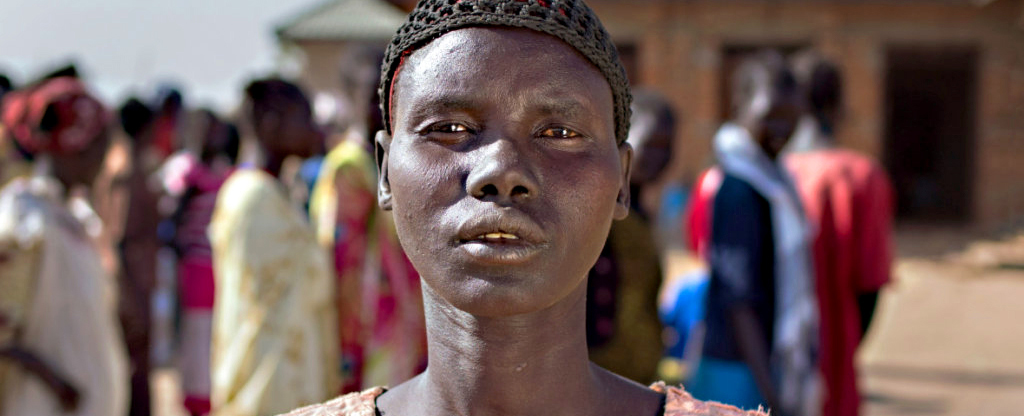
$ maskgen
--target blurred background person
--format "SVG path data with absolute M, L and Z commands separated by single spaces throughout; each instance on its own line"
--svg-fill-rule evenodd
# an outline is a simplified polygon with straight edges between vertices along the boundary
M 163 160 L 163 153 L 152 144 L 156 133 L 153 125 L 157 115 L 147 104 L 135 98 L 129 98 L 120 108 L 120 119 L 122 128 L 130 140 L 129 170 L 124 185 L 127 201 L 122 218 L 123 223 L 121 239 L 119 243 L 120 261 L 119 285 L 120 289 L 120 317 L 131 361 L 132 379 L 130 416 L 147 416 L 152 410 L 149 381 L 151 352 L 152 300 L 157 280 L 157 253 L 161 245 L 158 234 L 158 229 L 161 218 L 158 206 L 161 192 L 159 183 L 154 181 L 155 175 Z
M 157 89 L 156 97 L 150 105 L 154 112 L 154 117 L 152 129 L 153 138 L 151 140 L 153 149 L 161 160 L 167 159 L 175 152 L 180 149 L 182 144 L 179 137 L 180 125 L 185 109 L 182 94 L 177 88 L 169 86 L 163 86 Z
M 705 321 L 706 331 L 702 358 L 690 387 L 695 397 L 750 408 L 765 405 L 778 415 L 818 415 L 820 410 L 815 350 L 817 342 L 817 303 L 814 297 L 808 230 L 796 191 L 775 159 L 792 134 L 803 111 L 802 100 L 793 77 L 778 53 L 764 51 L 746 58 L 734 75 L 732 120 L 724 124 L 716 134 L 713 143 L 717 160 L 725 176 L 714 198 L 709 248 L 710 274 Z
M 395 385 L 412 377 L 426 366 L 426 343 L 419 277 L 399 245 L 390 216 L 378 208 L 376 201 L 376 175 L 373 156 L 354 140 L 340 141 L 327 155 L 311 200 L 310 216 L 314 223 L 319 241 L 333 261 L 336 282 L 340 351 L 342 370 L 342 391 L 346 393 L 378 385 Z
M 192 415 L 204 415 L 210 412 L 210 352 L 215 286 L 211 248 L 207 233 L 220 187 L 232 172 L 237 161 L 241 139 L 236 127 L 221 120 L 211 110 L 201 110 L 192 116 L 199 149 L 198 158 L 190 152 L 182 154 L 164 178 L 168 194 L 177 199 L 177 209 L 170 219 L 174 227 L 174 234 L 171 243 L 177 255 L 177 287 L 180 310 L 180 321 L 178 333 L 178 361 L 185 409 Z
M 641 196 L 647 187 L 658 180 L 671 159 L 675 120 L 671 106 L 663 96 L 653 90 L 635 89 L 628 141 L 634 150 L 630 175 L 630 213 L 625 219 L 613 222 L 608 239 L 600 256 L 588 275 L 587 292 L 587 337 L 591 360 L 606 369 L 641 383 L 651 383 L 657 379 L 657 367 L 663 352 L 660 323 L 657 312 L 658 294 L 662 279 L 662 271 L 659 254 L 651 229 L 652 216 L 643 207 Z
M 212 415 L 264 415 L 281 413 L 300 406 L 326 400 L 338 391 L 337 336 L 334 284 L 325 254 L 320 248 L 302 210 L 289 199 L 288 193 L 278 178 L 287 157 L 309 157 L 323 148 L 322 134 L 314 123 L 309 102 L 297 85 L 278 79 L 265 79 L 252 82 L 246 88 L 245 120 L 258 143 L 262 161 L 258 168 L 240 169 L 231 174 L 219 191 L 209 229 L 212 248 L 215 284 L 211 362 L 212 381 L 211 392 Z
M 88 91 L 73 71 L 62 71 L 3 97 L 2 112 L 6 133 L 0 140 L 13 147 L 19 157 L 31 163 L 35 173 L 10 181 L 0 192 L 0 415 L 124 415 L 127 408 L 128 364 L 116 314 L 116 292 L 110 275 L 101 264 L 97 241 L 102 224 L 86 198 L 90 185 L 102 166 L 109 140 L 108 129 L 109 113 Z
M 382 128 L 377 87 L 382 53 L 375 48 L 360 47 L 344 53 L 339 72 L 342 93 L 331 101 L 324 116 L 331 131 L 327 138 L 329 151 L 320 165 L 310 204 L 310 217 L 316 231 L 318 241 L 333 262 L 337 288 L 339 350 L 341 361 L 343 394 L 379 385 L 397 385 L 422 371 L 426 364 L 426 337 L 419 276 L 406 257 L 398 241 L 391 214 L 378 208 L 376 195 L 377 177 L 372 150 L 372 135 Z
M 13 85 L 10 79 L 4 74 L 0 74 L 0 99 L 8 92 L 13 91 Z
M 859 414 L 860 396 L 858 392 L 854 356 L 870 324 L 881 288 L 889 281 L 892 256 L 890 236 L 893 211 L 893 191 L 886 173 L 876 161 L 855 151 L 838 148 L 834 134 L 839 124 L 843 99 L 841 74 L 836 66 L 815 52 L 808 50 L 797 54 L 790 62 L 809 107 L 787 149 L 786 164 L 798 187 L 812 229 L 816 231 L 813 247 L 817 294 L 820 312 L 820 365 L 826 388 L 823 415 L 854 416 Z

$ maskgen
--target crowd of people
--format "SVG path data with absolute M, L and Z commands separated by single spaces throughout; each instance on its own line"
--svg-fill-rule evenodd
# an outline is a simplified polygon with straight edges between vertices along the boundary
M 716 163 L 700 174 L 694 183 L 686 220 L 686 241 L 705 267 L 668 285 L 660 307 L 663 319 L 674 335 L 670 354 L 689 363 L 688 386 L 695 396 L 750 407 L 765 404 L 785 415 L 858 415 L 860 406 L 854 355 L 871 322 L 879 292 L 890 279 L 893 191 L 885 171 L 870 157 L 839 147 L 835 136 L 842 114 L 842 82 L 839 68 L 814 51 L 806 50 L 785 59 L 776 50 L 756 53 L 739 66 L 734 75 L 731 119 L 720 127 L 712 142 Z
M 374 158 L 365 133 L 324 127 L 315 122 L 309 100 L 296 84 L 275 78 L 255 80 L 246 89 L 244 110 L 231 121 L 207 109 L 188 109 L 180 91 L 163 87 L 150 99 L 131 97 L 115 110 L 98 101 L 72 65 L 17 87 L 4 83 L 0 174 L 3 180 L 0 238 L 0 327 L 3 333 L 0 378 L 2 414 L 149 415 L 152 411 L 150 372 L 154 363 L 161 263 L 170 252 L 176 301 L 173 313 L 175 362 L 180 375 L 184 407 L 190 414 L 252 415 L 284 412 L 340 393 L 405 380 L 426 366 L 420 279 L 400 248 L 391 219 L 376 206 Z M 293 158 L 315 160 L 312 192 L 291 192 L 291 188 L 307 188 Z M 254 139 L 246 156 L 245 134 Z
M 18 86 L 0 78 L 0 415 L 150 415 L 157 287 L 163 279 L 174 283 L 174 357 L 186 410 L 191 415 L 253 416 L 277 414 L 343 396 L 298 414 L 406 414 L 413 406 L 456 413 L 477 408 L 501 414 L 544 409 L 652 410 L 649 414 L 762 414 L 805 416 L 856 416 L 860 405 L 854 355 L 871 322 L 879 291 L 890 280 L 892 191 L 885 172 L 868 157 L 839 147 L 835 136 L 842 123 L 842 82 L 840 69 L 813 50 L 785 56 L 769 49 L 749 55 L 733 74 L 730 117 L 711 138 L 715 162 L 695 179 L 685 213 L 662 212 L 646 203 L 665 180 L 681 120 L 664 93 L 628 86 L 613 47 L 585 4 L 569 1 L 554 13 L 548 1 L 516 2 L 491 10 L 462 5 L 432 20 L 429 1 L 419 5 L 382 58 L 380 95 L 360 97 L 368 119 L 337 123 L 337 114 L 320 114 L 299 84 L 275 77 L 253 80 L 242 93 L 243 105 L 231 116 L 189 107 L 183 92 L 168 87 L 110 108 L 97 99 L 72 65 Z M 664 247 L 656 240 L 657 217 L 686 215 L 681 235 L 704 266 L 682 278 L 664 275 Z M 666 377 L 665 360 L 685 360 L 687 372 L 672 376 L 685 390 L 653 382 Z M 598 27 L 582 35 L 566 33 L 567 19 Z M 158 265 L 165 260 L 176 265 L 167 277 Z

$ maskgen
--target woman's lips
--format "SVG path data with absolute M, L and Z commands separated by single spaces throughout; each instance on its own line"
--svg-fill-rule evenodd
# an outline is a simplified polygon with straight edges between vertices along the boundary
M 541 250 L 542 245 L 530 243 L 511 234 L 503 233 L 490 233 L 477 238 L 459 242 L 458 248 L 474 259 L 487 264 L 506 265 L 518 264 L 529 260 Z
M 500 242 L 504 240 L 519 240 L 519 237 L 514 234 L 502 232 L 492 232 L 479 235 L 472 240 L 481 241 L 485 241 Z
M 457 248 L 475 260 L 486 264 L 509 265 L 521 263 L 529 260 L 546 246 L 542 231 L 539 226 L 523 216 L 505 212 L 498 215 L 486 215 L 472 216 L 460 226 L 456 244 Z

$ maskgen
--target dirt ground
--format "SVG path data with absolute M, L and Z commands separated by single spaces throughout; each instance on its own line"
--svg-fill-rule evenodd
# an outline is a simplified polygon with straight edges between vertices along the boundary
M 876 319 L 859 355 L 865 416 L 921 415 L 926 416 L 1024 416 L 1024 228 L 994 236 L 964 229 L 905 227 L 897 232 L 898 259 L 894 273 L 895 281 L 883 293 Z M 176 372 L 168 367 L 154 373 L 155 416 L 183 416 Z M 671 276 L 694 265 L 681 250 L 669 253 L 667 272 Z
M 909 230 L 897 234 L 901 257 L 895 269 L 896 282 L 884 292 L 875 323 L 861 351 L 862 386 L 868 416 L 927 415 L 1015 416 L 1024 414 L 1024 308 L 1024 229 L 995 238 L 979 238 L 966 231 L 948 230 Z

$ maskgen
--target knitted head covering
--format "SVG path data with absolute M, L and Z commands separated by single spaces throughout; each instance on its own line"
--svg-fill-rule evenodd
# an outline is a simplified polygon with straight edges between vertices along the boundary
M 387 48 L 382 66 L 379 93 L 384 124 L 388 132 L 392 133 L 391 104 L 394 77 L 408 55 L 444 34 L 461 28 L 487 26 L 526 28 L 557 37 L 578 51 L 600 70 L 610 85 L 613 97 L 616 141 L 621 144 L 628 135 L 631 97 L 625 71 L 610 37 L 593 11 L 580 0 L 421 0 L 398 31 Z
M 95 140 L 105 131 L 109 118 L 107 111 L 101 103 L 87 91 L 84 85 L 76 78 L 69 76 L 62 76 L 46 80 L 31 87 L 6 94 L 3 99 L 2 119 L 15 143 L 27 153 L 71 154 L 83 150 Z

